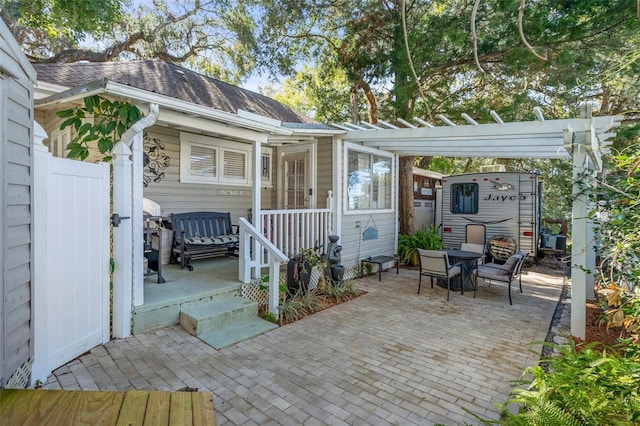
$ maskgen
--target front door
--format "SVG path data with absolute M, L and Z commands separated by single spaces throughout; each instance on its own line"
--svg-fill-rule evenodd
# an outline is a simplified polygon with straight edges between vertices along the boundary
M 309 158 L 308 153 L 296 153 L 283 156 L 284 186 L 284 209 L 304 209 L 310 207 L 310 188 L 308 176 L 308 172 Z

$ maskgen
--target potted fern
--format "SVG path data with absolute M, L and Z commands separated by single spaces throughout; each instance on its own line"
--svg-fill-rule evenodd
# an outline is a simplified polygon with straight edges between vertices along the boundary
M 419 262 L 418 257 L 418 249 L 438 250 L 443 248 L 443 244 L 439 234 L 434 226 L 429 226 L 431 227 L 417 230 L 414 234 L 398 234 L 398 255 L 401 262 L 415 266 L 417 266 Z

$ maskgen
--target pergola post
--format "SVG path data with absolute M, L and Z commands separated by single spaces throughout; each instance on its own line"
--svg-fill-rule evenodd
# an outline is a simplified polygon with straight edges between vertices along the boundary
M 575 144 L 573 150 L 573 187 L 572 228 L 571 279 L 572 283 L 571 290 L 571 334 L 576 337 L 585 339 L 586 297 L 586 284 L 587 280 L 585 266 L 587 262 L 587 234 L 588 230 L 587 219 L 587 196 L 583 191 L 582 184 L 587 167 L 587 154 L 583 144 Z

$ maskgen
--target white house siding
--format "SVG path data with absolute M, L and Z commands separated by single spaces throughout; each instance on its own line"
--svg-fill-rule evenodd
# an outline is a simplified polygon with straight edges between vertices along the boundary
M 0 236 L 2 255 L 0 259 L 0 325 L 0 387 L 4 386 L 13 373 L 29 360 L 32 352 L 31 325 L 32 242 L 31 237 L 32 215 L 32 195 L 33 179 L 32 174 L 33 84 L 35 74 L 2 22 L 0 22 L 0 186 L 2 194 L 2 207 L 0 211 Z
M 169 157 L 170 165 L 163 171 L 165 175 L 159 182 L 150 181 L 144 191 L 144 197 L 153 200 L 161 206 L 163 216 L 167 216 L 171 213 L 178 213 L 194 211 L 227 211 L 231 213 L 233 223 L 237 223 L 238 217 L 246 217 L 251 206 L 251 186 L 239 186 L 180 182 L 180 136 L 177 130 L 159 126 L 154 126 L 147 130 L 147 144 L 150 140 L 157 139 L 164 145 L 163 154 Z M 263 207 L 270 207 L 271 193 L 272 189 L 262 189 Z

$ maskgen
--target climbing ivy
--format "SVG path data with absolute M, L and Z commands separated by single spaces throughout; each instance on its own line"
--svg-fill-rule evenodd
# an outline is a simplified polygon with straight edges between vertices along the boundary
M 85 160 L 89 156 L 91 147 L 95 145 L 102 156 L 103 161 L 108 162 L 112 160 L 111 152 L 112 148 L 120 139 L 126 130 L 145 115 L 135 105 L 121 101 L 113 101 L 96 95 L 84 99 L 84 106 L 72 108 L 56 112 L 57 116 L 66 119 L 60 126 L 60 131 L 72 125 L 76 135 L 66 147 L 68 151 L 67 157 Z

